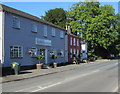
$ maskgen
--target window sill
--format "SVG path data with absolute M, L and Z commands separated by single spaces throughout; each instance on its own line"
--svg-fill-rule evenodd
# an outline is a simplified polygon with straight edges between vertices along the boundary
M 15 29 L 20 29 L 20 27 L 12 27 Z
M 16 58 L 9 58 L 12 59 L 23 59 L 23 57 L 18 57 Z

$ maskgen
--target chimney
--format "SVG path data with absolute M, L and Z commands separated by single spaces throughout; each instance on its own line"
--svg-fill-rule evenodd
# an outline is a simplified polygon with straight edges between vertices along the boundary
M 67 33 L 71 34 L 71 30 L 69 25 L 68 27 L 66 24 L 66 29 Z

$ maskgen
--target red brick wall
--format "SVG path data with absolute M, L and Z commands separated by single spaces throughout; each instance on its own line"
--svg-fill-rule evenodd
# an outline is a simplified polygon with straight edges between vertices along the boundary
M 81 39 L 72 35 L 69 35 L 68 33 L 68 62 L 72 62 L 74 58 L 73 59 L 73 55 L 71 59 L 70 57 L 70 49 L 72 49 L 72 53 L 74 53 L 74 49 L 79 50 L 79 55 L 81 51 L 81 44 L 80 43 Z M 74 38 L 76 38 L 76 45 L 75 46 L 73 45 L 74 41 Z M 70 44 L 71 38 L 72 36 L 72 47 Z M 77 46 L 77 38 L 79 41 L 79 46 Z M 77 52 L 76 53 L 77 55 Z

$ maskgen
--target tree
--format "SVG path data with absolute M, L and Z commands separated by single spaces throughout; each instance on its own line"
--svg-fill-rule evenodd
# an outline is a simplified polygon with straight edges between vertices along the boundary
M 52 23 L 61 27 L 65 28 L 66 22 L 66 11 L 61 8 L 54 8 L 56 9 L 47 10 L 49 11 L 45 12 L 45 16 L 42 16 L 43 19 Z
M 70 23 L 73 32 L 75 32 L 76 31 L 82 33 L 82 38 L 86 39 L 88 42 L 88 49 L 91 53 L 99 56 L 106 57 L 108 52 L 108 49 L 111 44 L 115 42 L 118 38 L 118 26 L 116 25 L 117 23 L 118 16 L 116 15 L 115 14 L 113 7 L 109 5 L 102 6 L 101 7 L 99 2 L 81 2 L 74 4 L 70 9 L 69 13 L 68 11 L 67 14 L 68 18 L 70 18 L 72 19 Z

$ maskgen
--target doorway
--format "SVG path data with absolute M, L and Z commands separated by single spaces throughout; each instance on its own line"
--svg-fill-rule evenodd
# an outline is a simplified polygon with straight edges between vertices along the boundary
M 43 63 L 46 64 L 47 64 L 47 49 L 45 49 L 41 48 L 40 51 L 40 55 L 44 55 L 46 57 L 43 59 Z

